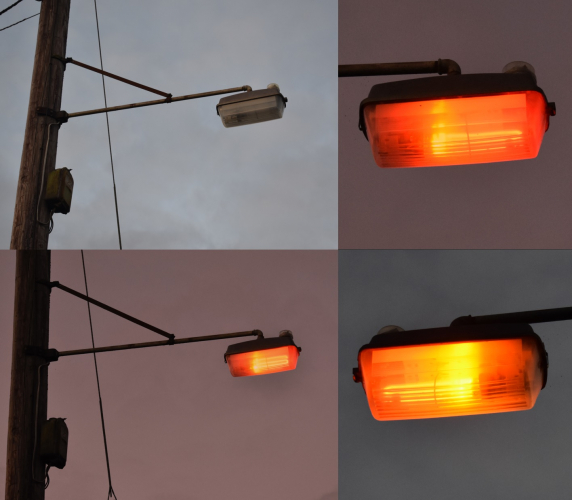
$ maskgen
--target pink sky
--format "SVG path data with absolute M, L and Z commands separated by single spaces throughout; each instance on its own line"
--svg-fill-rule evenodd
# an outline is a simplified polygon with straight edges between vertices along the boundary
M 295 342 L 303 349 L 296 371 L 258 377 L 232 378 L 222 358 L 227 346 L 236 339 L 99 354 L 98 360 L 113 483 L 118 498 L 160 499 L 223 498 L 258 500 L 327 500 L 337 497 L 337 258 L 335 251 L 153 251 L 117 252 L 94 251 L 85 253 L 90 296 L 181 337 L 260 329 L 270 338 L 284 329 L 292 330 Z M 92 355 L 63 358 L 49 367 L 49 417 L 66 417 L 70 433 L 67 466 L 62 470 L 52 469 L 47 498 L 103 498 L 107 491 L 107 478 Z M 50 346 L 62 350 L 91 347 L 86 303 L 55 288 L 51 300 Z M 0 303 L 1 344 L 0 353 L 0 424 L 7 432 L 15 252 L 0 252 L 0 278 L 3 284 Z M 163 338 L 98 308 L 92 307 L 95 341 L 98 346 L 158 340 Z M 53 251 L 52 256 L 52 278 L 78 291 L 84 291 L 80 251 Z M 5 438 L 0 440 L 0 455 L 5 456 Z M 5 465 L 0 465 L 0 479 L 4 483 Z

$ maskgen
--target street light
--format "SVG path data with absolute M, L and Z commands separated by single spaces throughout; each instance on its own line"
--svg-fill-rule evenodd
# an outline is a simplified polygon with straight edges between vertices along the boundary
M 537 86 L 534 69 L 530 64 L 518 61 L 507 64 L 501 73 L 473 74 L 462 75 L 458 64 L 450 60 L 440 60 L 435 62 L 405 63 L 347 66 L 340 66 L 339 76 L 361 76 L 424 73 L 447 73 L 445 77 L 432 77 L 384 83 L 373 86 L 368 97 L 360 103 L 359 127 L 369 141 L 377 165 L 386 168 L 418 167 L 486 163 L 534 158 L 538 154 L 544 134 L 549 125 L 549 117 L 555 115 L 555 104 L 548 101 L 542 89 Z
M 266 89 L 254 91 L 250 90 L 245 93 L 222 98 L 217 106 L 217 113 L 221 118 L 223 125 L 227 128 L 268 121 L 282 118 L 287 100 L 280 92 L 278 84 L 270 84 Z
M 24 354 L 28 357 L 38 357 L 44 361 L 38 367 L 38 374 L 35 407 L 35 425 L 36 433 L 34 437 L 31 464 L 37 465 L 36 455 L 45 467 L 45 480 L 36 479 L 32 473 L 32 482 L 43 483 L 45 488 L 49 483 L 48 471 L 50 467 L 64 468 L 67 460 L 68 430 L 64 419 L 54 417 L 43 423 L 39 445 L 37 436 L 38 420 L 38 410 L 40 402 L 41 368 L 64 357 L 84 354 L 126 350 L 160 346 L 253 336 L 258 337 L 253 341 L 230 345 L 224 357 L 233 377 L 268 374 L 296 369 L 300 349 L 294 342 L 291 330 L 282 330 L 277 338 L 265 338 L 260 330 L 256 330 L 185 338 L 177 338 L 172 334 L 138 319 L 55 281 L 37 280 L 35 284 L 47 287 L 51 291 L 55 288 L 63 291 L 165 337 L 167 340 L 109 346 L 103 347 L 64 351 L 32 345 L 24 345 Z M 110 479 L 110 493 L 112 488 Z
M 550 322 L 572 319 L 572 307 L 475 317 L 468 316 L 455 319 L 449 327 L 407 331 L 395 326 L 385 327 L 358 351 L 358 368 L 354 368 L 353 376 L 355 383 L 362 383 L 373 417 L 381 421 L 431 418 L 530 410 L 547 381 L 548 355 L 541 340 L 528 323 Z
M 279 333 L 279 337 L 273 338 L 264 338 L 261 331 L 256 340 L 230 345 L 227 350 L 224 357 L 233 377 L 253 376 L 295 370 L 301 348 L 294 343 L 292 333 L 286 330 Z
M 228 363 L 232 376 L 260 375 L 295 369 L 301 348 L 294 343 L 292 332 L 288 330 L 282 330 L 277 338 L 264 338 L 263 331 L 257 330 L 196 337 L 176 338 L 174 334 L 165 331 L 138 319 L 68 287 L 57 281 L 38 281 L 39 284 L 49 287 L 50 290 L 54 288 L 59 289 L 167 338 L 167 340 L 159 341 L 127 344 L 75 350 L 62 351 L 52 348 L 46 349 L 30 346 L 26 346 L 25 353 L 31 356 L 39 356 L 49 363 L 59 360 L 60 357 L 161 346 L 200 342 L 249 336 L 256 336 L 257 340 L 230 345 L 224 355 L 225 363 Z

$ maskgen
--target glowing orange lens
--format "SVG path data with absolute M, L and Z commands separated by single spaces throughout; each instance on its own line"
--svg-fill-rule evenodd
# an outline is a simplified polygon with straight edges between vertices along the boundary
M 543 384 L 543 373 L 539 365 L 540 360 L 537 345 L 532 338 L 433 344 L 414 346 L 364 349 L 358 356 L 364 387 L 372 414 L 378 420 L 397 420 L 442 417 L 525 410 L 533 407 Z
M 247 352 L 228 356 L 227 360 L 232 376 L 236 377 L 260 375 L 292 370 L 296 368 L 299 352 L 295 346 L 284 346 L 277 348 Z
M 544 97 L 537 91 L 522 91 L 513 93 L 474 97 L 463 97 L 423 101 L 367 105 L 364 110 L 367 133 L 377 165 L 381 167 L 416 167 L 495 162 L 533 158 L 537 156 L 547 125 L 547 107 Z

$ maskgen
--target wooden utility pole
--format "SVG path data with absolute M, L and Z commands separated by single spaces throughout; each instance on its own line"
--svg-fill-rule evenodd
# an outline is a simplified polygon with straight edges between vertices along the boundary
M 49 213 L 42 199 L 48 175 L 55 167 L 59 126 L 52 114 L 60 110 L 65 65 L 52 55 L 65 57 L 70 7 L 70 0 L 42 0 L 27 119 L 17 192 L 11 243 L 11 249 L 17 249 L 11 381 L 7 449 L 6 482 L 6 500 L 44 500 L 44 466 L 39 457 L 37 446 L 40 427 L 47 417 L 47 366 L 41 367 L 45 362 L 41 357 L 25 355 L 25 346 L 48 348 L 49 336 L 49 288 L 37 281 L 50 281 L 50 254 L 47 249 Z M 44 108 L 43 114 L 38 114 L 38 108 Z
M 44 466 L 39 458 L 37 448 L 34 458 L 34 441 L 38 439 L 41 426 L 47 417 L 48 366 L 41 367 L 38 406 L 36 410 L 36 399 L 38 395 L 38 368 L 46 362 L 38 356 L 24 355 L 25 346 L 48 348 L 49 332 L 49 312 L 50 288 L 37 282 L 41 280 L 50 280 L 50 251 L 18 250 L 16 254 L 16 271 L 11 379 L 7 449 L 6 482 L 6 500 L 44 500 Z
M 57 123 L 53 117 L 38 114 L 38 108 L 44 108 L 55 112 L 60 110 L 65 64 L 51 56 L 57 55 L 65 58 L 70 6 L 70 0 L 42 0 L 29 104 L 18 184 L 11 242 L 11 249 L 22 250 L 46 250 L 48 245 L 48 232 L 49 212 L 45 203 L 40 198 L 40 192 L 45 193 L 45 187 L 48 174 L 55 168 L 59 124 L 48 127 L 49 123 Z M 50 136 L 49 147 L 46 155 L 46 146 L 48 138 L 48 129 Z

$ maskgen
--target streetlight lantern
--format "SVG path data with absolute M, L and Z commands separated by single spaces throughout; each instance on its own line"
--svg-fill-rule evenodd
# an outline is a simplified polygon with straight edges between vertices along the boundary
M 548 101 L 542 89 L 537 86 L 534 70 L 528 63 L 514 62 L 505 66 L 502 73 L 478 74 L 457 74 L 384 83 L 373 86 L 368 97 L 360 105 L 360 128 L 370 143 L 377 166 L 388 168 L 439 166 L 495 162 L 533 158 L 537 156 L 545 132 L 549 125 L 549 116 L 555 115 L 555 104 Z
M 237 377 L 261 375 L 286 371 L 295 370 L 301 348 L 294 343 L 292 333 L 287 330 L 280 332 L 279 337 L 271 338 L 264 338 L 261 331 L 256 340 L 230 345 L 225 354 L 224 358 L 229 367 L 232 376 Z
M 503 412 L 532 409 L 540 391 L 546 385 L 548 357 L 541 339 L 527 323 L 512 324 L 462 325 L 405 332 L 394 326 L 386 333 L 382 331 L 359 350 L 358 368 L 354 369 L 354 381 L 362 383 L 373 416 L 378 420 L 399 420 L 444 417 Z
M 270 84 L 267 89 L 253 91 L 249 86 L 249 91 L 223 98 L 219 102 L 217 106 L 217 113 L 221 118 L 223 125 L 227 128 L 263 122 L 282 118 L 287 100 L 281 93 L 277 84 Z

